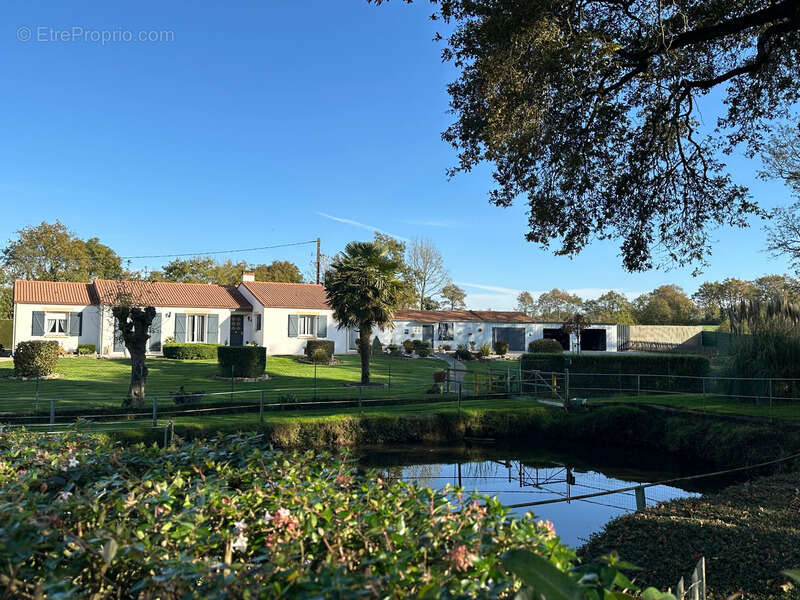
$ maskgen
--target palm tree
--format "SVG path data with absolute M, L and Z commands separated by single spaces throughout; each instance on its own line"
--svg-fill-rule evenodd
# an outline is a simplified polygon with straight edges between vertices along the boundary
M 391 258 L 384 247 L 372 242 L 351 242 L 334 260 L 329 271 L 325 273 L 324 286 L 340 330 L 344 327 L 359 327 L 359 346 L 361 357 L 361 384 L 369 384 L 370 340 L 373 328 L 391 326 L 395 308 L 399 302 L 403 283 L 396 277 L 402 266 L 397 260 Z

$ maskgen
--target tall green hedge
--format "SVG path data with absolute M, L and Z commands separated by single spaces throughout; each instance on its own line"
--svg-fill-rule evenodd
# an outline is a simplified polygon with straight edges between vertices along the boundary
M 216 358 L 218 345 L 214 344 L 198 343 L 172 343 L 163 345 L 163 353 L 164 357 L 172 359 L 193 360 L 211 359 Z
M 317 339 L 311 339 L 306 342 L 305 353 L 309 359 L 313 359 L 314 350 L 321 349 L 326 352 L 328 359 L 328 363 L 333 357 L 334 353 L 335 343 L 333 340 Z
M 244 377 L 253 378 L 262 376 L 265 373 L 267 356 L 265 347 L 257 346 L 232 347 L 226 346 L 219 346 L 217 349 L 217 356 L 220 369 L 220 374 L 225 377 L 230 377 L 232 371 L 234 377 Z
M 522 355 L 521 366 L 524 381 L 532 382 L 535 377 L 531 371 L 540 371 L 561 373 L 568 368 L 570 373 L 570 396 L 581 396 L 586 397 L 630 394 L 643 391 L 698 393 L 704 391 L 703 380 L 694 378 L 707 376 L 711 367 L 707 357 L 695 355 L 667 354 L 651 355 L 617 353 L 599 354 L 527 354 Z
M 12 344 L 13 319 L 0 319 L 0 347 L 7 348 L 11 348 Z
M 19 343 L 14 352 L 14 369 L 16 377 L 43 377 L 53 373 L 58 362 L 59 356 L 59 344 L 55 341 L 30 341 Z

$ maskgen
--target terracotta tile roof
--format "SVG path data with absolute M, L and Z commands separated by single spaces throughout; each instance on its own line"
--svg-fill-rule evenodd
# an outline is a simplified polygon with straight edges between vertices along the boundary
M 241 284 L 266 308 L 291 308 L 325 310 L 330 309 L 324 287 L 318 284 L 269 282 L 252 282 L 246 281 Z
M 16 280 L 13 287 L 13 302 L 21 304 L 41 304 L 86 306 L 99 303 L 92 284 L 76 282 L 62 282 L 40 281 Z
M 451 321 L 458 322 L 488 322 L 511 323 L 530 323 L 534 320 L 520 312 L 459 310 L 445 311 L 410 310 L 397 310 L 394 319 L 430 323 Z
M 139 303 L 161 307 L 240 309 L 251 310 L 252 306 L 235 287 L 210 284 L 178 283 L 172 282 L 129 281 L 103 280 L 98 279 L 93 283 L 100 301 L 104 304 L 113 304 L 119 292 L 131 294 Z

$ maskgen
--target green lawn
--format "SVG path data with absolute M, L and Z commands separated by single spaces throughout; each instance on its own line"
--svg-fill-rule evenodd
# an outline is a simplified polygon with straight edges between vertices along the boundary
M 589 405 L 600 405 L 612 403 L 641 404 L 659 405 L 682 409 L 696 410 L 705 412 L 782 419 L 800 419 L 800 402 L 784 401 L 775 401 L 770 403 L 768 399 L 762 399 L 758 400 L 729 398 L 707 394 L 653 394 L 638 396 L 614 396 L 606 398 L 593 398 L 589 400 Z
M 127 391 L 130 374 L 130 361 L 75 357 L 60 359 L 56 371 L 65 377 L 37 382 L 10 380 L 14 366 L 9 362 L 0 363 L 0 412 L 28 413 L 34 408 L 38 392 L 40 411 L 48 409 L 50 397 L 57 400 L 57 410 L 119 406 Z M 148 358 L 148 396 L 158 396 L 161 404 L 172 405 L 171 394 L 181 386 L 188 392 L 205 391 L 204 403 L 232 400 L 243 402 L 257 402 L 261 389 L 266 390 L 269 399 L 278 396 L 301 400 L 314 398 L 314 365 L 302 363 L 290 356 L 271 356 L 267 362 L 268 381 L 249 383 L 234 382 L 232 395 L 230 381 L 214 379 L 219 373 L 216 360 L 185 361 L 160 358 Z M 363 390 L 363 397 L 412 394 L 419 395 L 433 385 L 433 373 L 448 366 L 442 361 L 431 359 L 414 359 L 379 357 L 371 362 L 372 382 L 387 384 L 391 381 L 391 386 Z M 357 398 L 360 392 L 349 384 L 360 382 L 360 357 L 356 355 L 337 356 L 341 365 L 317 367 L 317 395 L 318 399 Z

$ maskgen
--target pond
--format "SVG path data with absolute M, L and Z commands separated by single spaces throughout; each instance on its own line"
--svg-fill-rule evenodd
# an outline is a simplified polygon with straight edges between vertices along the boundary
M 520 516 L 531 510 L 538 518 L 552 521 L 562 541 L 575 548 L 585 543 L 591 534 L 600 532 L 609 520 L 637 509 L 636 492 L 630 491 L 581 500 L 570 500 L 576 496 L 648 483 L 709 471 L 698 465 L 681 465 L 668 457 L 647 455 L 637 450 L 630 451 L 585 447 L 562 449 L 526 448 L 501 448 L 478 446 L 446 448 L 415 447 L 367 448 L 359 450 L 359 463 L 366 468 L 375 469 L 388 479 L 399 479 L 435 489 L 460 485 L 466 490 L 497 497 L 505 506 L 558 498 L 560 502 L 511 510 Z M 667 500 L 697 496 L 702 492 L 718 489 L 728 482 L 717 480 L 696 480 L 672 485 L 662 485 L 646 488 L 644 501 L 647 506 Z

